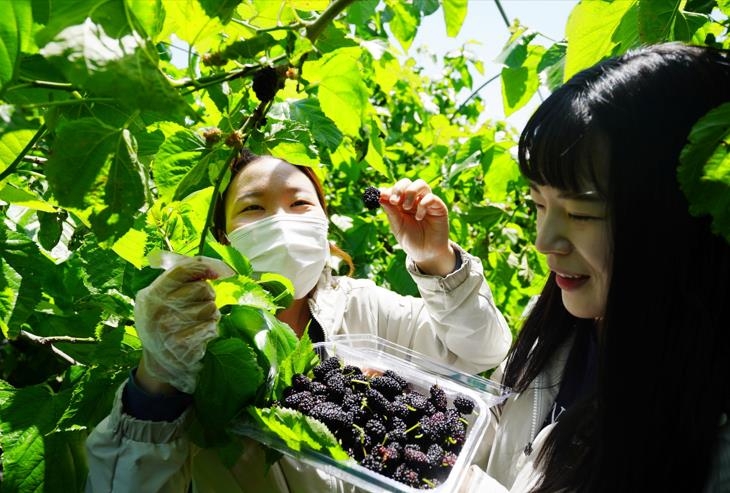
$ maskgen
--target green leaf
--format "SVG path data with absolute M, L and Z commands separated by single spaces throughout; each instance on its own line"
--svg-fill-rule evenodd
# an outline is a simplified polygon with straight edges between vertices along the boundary
M 101 207 L 97 207 L 91 218 L 92 229 L 101 241 L 109 239 L 116 240 L 128 231 L 145 200 L 145 179 L 140 162 L 137 157 L 136 141 L 127 129 L 123 129 L 113 151 L 110 169 L 106 178 L 106 183 L 104 189 L 104 203 Z
M 218 338 L 208 343 L 194 396 L 197 415 L 203 425 L 216 429 L 223 429 L 234 416 L 246 406 L 252 404 L 259 387 L 264 381 L 265 376 L 257 362 L 255 352 L 243 340 L 235 338 Z
M 220 307 L 227 305 L 236 305 L 240 304 L 258 308 L 268 311 L 274 310 L 277 307 L 270 301 L 268 293 L 252 279 L 242 275 L 220 280 L 214 280 L 212 283 L 216 293 L 216 304 Z
M 168 78 L 158 69 L 155 47 L 135 33 L 126 35 L 118 39 L 109 36 L 102 26 L 86 19 L 83 23 L 65 28 L 41 50 L 42 54 L 66 76 L 70 82 L 89 91 L 92 95 L 111 98 L 131 109 L 136 109 L 161 113 L 169 120 L 182 119 L 186 114 L 193 115 L 186 103 L 170 83 Z
M 486 230 L 490 230 L 494 226 L 501 220 L 508 217 L 508 213 L 504 210 L 498 207 L 491 205 L 474 205 L 461 217 L 467 222 L 472 224 L 477 223 L 483 226 Z
M 112 128 L 93 118 L 82 118 L 59 126 L 53 152 L 47 163 L 47 176 L 52 192 L 61 205 L 80 208 L 95 207 L 91 219 L 94 231 L 102 240 L 119 238 L 130 228 L 138 211 L 145 199 L 144 185 L 142 181 L 141 166 L 137 158 L 134 140 L 128 130 Z
M 467 0 L 443 0 L 444 18 L 446 26 L 447 35 L 450 37 L 456 37 L 459 33 L 466 17 L 468 4 Z
M 306 375 L 319 361 L 318 355 L 314 350 L 307 330 L 297 342 L 296 347 L 284 359 L 279 362 L 278 369 L 275 382 L 272 389 L 271 398 L 277 400 L 281 399 L 283 390 L 287 387 L 291 385 L 293 375 L 298 373 Z
M 84 371 L 82 378 L 74 383 L 69 404 L 56 426 L 55 431 L 87 430 L 94 426 L 104 418 L 111 410 L 114 397 L 119 386 L 129 377 L 128 368 L 121 368 L 112 373 L 103 368 L 96 367 Z
M 379 3 L 379 0 L 359 0 L 350 4 L 346 12 L 348 23 L 358 26 L 366 25 L 373 17 L 375 13 L 375 10 Z
M 20 275 L 9 265 L 4 260 L 0 259 L 0 269 L 2 273 L 2 278 L 0 278 L 0 331 L 5 339 L 7 338 L 9 330 L 8 325 L 16 303 L 20 286 L 22 279 Z
M 11 204 L 48 213 L 53 213 L 57 211 L 56 207 L 50 204 L 40 197 L 30 191 L 19 188 L 15 185 L 10 183 L 5 183 L 0 190 L 0 200 L 4 201 Z
M 308 98 L 292 101 L 288 103 L 289 117 L 294 120 L 307 124 L 316 142 L 331 151 L 337 148 L 343 140 L 343 135 L 331 119 L 326 116 L 322 111 L 318 100 L 313 98 Z
M 223 245 L 215 241 L 211 241 L 205 243 L 204 255 L 210 256 L 214 258 L 219 258 L 236 271 L 241 276 L 251 277 L 253 271 L 249 262 L 236 248 L 229 245 Z
M 248 413 L 264 429 L 269 431 L 284 442 L 291 450 L 300 451 L 308 449 L 325 453 L 334 459 L 340 461 L 348 461 L 352 460 L 339 444 L 337 440 L 325 425 L 318 421 L 295 410 L 280 407 L 272 408 L 260 408 L 248 407 Z
M 395 291 L 404 295 L 419 296 L 419 291 L 412 277 L 408 272 L 405 266 L 406 255 L 402 250 L 398 250 L 388 259 L 386 272 L 384 276 L 390 287 Z
M 589 67 L 604 58 L 623 52 L 637 44 L 639 39 L 638 26 L 638 0 L 611 1 L 605 0 L 582 0 L 573 10 L 568 19 L 566 27 L 566 37 L 568 41 L 564 74 L 565 81 L 579 71 Z
M 48 476 L 55 467 L 55 474 L 62 474 L 59 470 L 68 466 L 63 458 L 57 464 L 52 461 L 45 462 L 45 454 L 55 448 L 55 440 L 44 436 L 52 430 L 68 401 L 69 393 L 53 394 L 47 385 L 37 385 L 16 389 L 4 381 L 0 381 L 0 446 L 3 450 L 3 480 L 2 485 L 4 491 L 38 491 L 43 490 L 44 475 Z M 77 476 L 76 472 L 64 471 L 68 481 Z
M 0 91 L 9 81 L 13 80 L 21 51 L 27 50 L 31 41 L 32 17 L 31 0 L 7 0 L 2 3 L 2 14 L 0 18 Z
M 348 135 L 357 136 L 369 105 L 367 88 L 363 82 L 358 61 L 361 49 L 346 48 L 323 56 L 321 60 L 305 63 L 304 72 L 312 82 L 318 82 L 318 93 L 320 105 L 324 114 L 336 124 L 339 129 Z
M 43 297 L 45 291 L 44 286 L 61 286 L 62 282 L 58 275 L 58 270 L 52 261 L 42 254 L 36 244 L 27 237 L 19 233 L 4 230 L 0 242 L 0 255 L 15 272 L 22 277 L 14 309 L 8 325 L 12 337 L 16 336 L 20 327 L 32 314 L 33 310 Z
M 38 240 L 42 247 L 50 251 L 57 245 L 61 237 L 63 222 L 63 216 L 59 214 L 39 211 L 37 214 L 39 223 Z
M 294 287 L 289 279 L 276 273 L 262 273 L 257 283 L 270 295 L 273 300 L 273 304 L 278 308 L 285 308 L 291 305 L 293 298 Z
M 44 443 L 45 471 L 43 486 L 43 490 L 51 492 L 80 491 L 84 489 L 88 473 L 85 444 L 87 435 L 86 431 L 72 431 L 61 433 L 54 433 L 43 438 Z
M 101 121 L 91 118 L 84 118 L 77 120 L 63 123 L 58 129 L 58 134 L 55 140 L 55 146 L 47 164 L 47 177 L 51 188 L 55 196 L 61 205 L 82 208 L 90 205 L 89 194 L 97 188 L 96 184 L 110 155 L 114 152 L 115 144 L 121 137 L 121 130 L 104 125 Z
M 222 22 L 226 23 L 230 20 L 236 8 L 241 2 L 241 0 L 199 0 L 200 3 L 207 15 L 212 18 L 217 16 Z
M 6 132 L 0 134 L 0 172 L 4 172 L 32 139 L 36 133 L 36 130 L 25 129 Z
M 415 37 L 419 23 L 419 19 L 413 11 L 412 6 L 398 0 L 386 0 L 386 3 L 393 13 L 389 23 L 392 32 L 395 37 L 400 43 L 405 51 L 409 51 L 408 50 Z
M 277 44 L 278 42 L 274 37 L 264 31 L 251 38 L 233 42 L 224 49 L 221 54 L 226 60 L 233 59 L 246 60 L 257 59 L 258 56 Z
M 713 231 L 730 242 L 730 103 L 725 103 L 711 111 L 695 124 L 689 136 L 688 142 L 680 156 L 680 166 L 678 170 L 678 178 L 681 186 L 690 203 L 690 212 L 697 216 L 708 214 L 712 216 Z
M 146 243 L 148 237 L 146 232 L 133 228 L 131 228 L 113 243 L 112 249 L 117 255 L 130 263 L 139 269 L 145 265 Z
M 152 39 L 155 39 L 160 33 L 164 23 L 165 11 L 161 0 L 124 0 L 128 7 L 127 12 L 138 20 L 142 28 L 144 33 Z
M 160 146 L 152 166 L 159 195 L 163 197 L 172 198 L 179 185 L 188 174 L 192 175 L 187 182 L 207 182 L 207 168 L 200 164 L 202 155 L 205 150 L 205 141 L 199 134 L 183 127 L 170 125 L 169 128 L 177 128 L 181 129 L 166 138 Z
M 124 0 L 76 0 L 72 1 L 52 2 L 52 8 L 50 8 L 48 21 L 45 27 L 36 33 L 36 40 L 39 46 L 44 46 L 67 27 L 81 24 L 88 18 L 93 22 L 100 24 L 109 33 L 118 39 L 131 32 L 125 9 Z
M 682 11 L 685 1 L 657 2 L 639 2 L 639 29 L 642 41 L 647 44 L 675 40 L 688 42 L 696 31 L 709 20 L 709 16 Z
M 563 83 L 564 74 L 566 49 L 566 44 L 562 43 L 555 43 L 546 50 L 537 66 L 537 71 L 544 76 L 544 82 L 551 92 Z
M 526 55 L 520 67 L 509 66 L 504 68 L 501 73 L 503 93 L 502 92 L 505 115 L 508 116 L 524 106 L 532 99 L 540 84 L 537 68 L 545 52 L 544 48 L 540 46 L 526 45 Z M 529 38 L 523 38 L 529 43 Z

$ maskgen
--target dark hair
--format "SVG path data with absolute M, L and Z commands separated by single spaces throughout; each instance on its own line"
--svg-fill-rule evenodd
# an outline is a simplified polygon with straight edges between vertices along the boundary
M 518 142 L 521 173 L 536 183 L 574 191 L 587 182 L 597 187 L 607 200 L 611 247 L 612 271 L 604 317 L 600 321 L 598 382 L 596 392 L 563 414 L 538 457 L 545 474 L 536 491 L 701 491 L 707 480 L 721 415 L 730 401 L 730 244 L 711 231 L 710 218 L 690 216 L 688 203 L 677 181 L 678 160 L 693 124 L 711 109 L 730 101 L 730 66 L 727 51 L 667 43 L 645 47 L 599 63 L 573 77 L 545 100 L 526 125 Z M 567 314 L 551 275 L 538 302 L 524 324 L 507 361 L 504 383 L 522 391 L 545 368 L 558 346 L 585 322 Z
M 214 236 L 218 242 L 225 245 L 230 244 L 227 235 L 227 230 L 225 208 L 225 199 L 234 177 L 247 165 L 263 157 L 252 152 L 244 147 L 239 154 L 231 163 L 231 175 L 228 186 L 217 198 L 214 212 L 213 225 L 213 232 Z M 329 216 L 322 184 L 312 168 L 307 166 L 293 164 L 281 158 L 276 158 L 281 161 L 290 164 L 306 175 L 313 185 L 320 204 L 327 216 Z M 340 258 L 345 262 L 349 269 L 348 275 L 352 275 L 354 271 L 354 266 L 351 257 L 345 252 L 335 245 L 330 243 L 330 253 Z

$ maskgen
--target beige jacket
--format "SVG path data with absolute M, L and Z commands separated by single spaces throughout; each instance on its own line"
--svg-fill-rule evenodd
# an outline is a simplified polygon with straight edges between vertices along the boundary
M 562 376 L 573 342 L 572 336 L 561 346 L 548 366 L 524 392 L 512 396 L 499 408 L 492 408 L 493 416 L 482 447 L 478 453 L 475 463 L 469 468 L 459 493 L 528 493 L 538 485 L 541 479 L 541 471 L 535 467 L 534 461 L 555 424 L 550 424 L 541 430 L 537 429 L 545 420 L 558 392 Z M 730 422 L 724 414 L 718 428 L 718 440 L 711 473 L 704 493 L 730 493 Z M 500 380 L 503 367 L 494 372 L 493 378 Z M 532 453 L 525 453 L 530 448 Z
M 376 285 L 371 281 L 330 275 L 329 271 L 324 273 L 310 302 L 311 311 L 328 337 L 338 334 L 372 333 L 468 372 L 477 373 L 496 366 L 503 360 L 511 342 L 511 334 L 505 320 L 494 304 L 490 290 L 484 278 L 481 261 L 458 248 L 462 258 L 462 267 L 445 277 L 421 275 L 410 260 L 407 268 L 420 290 L 421 298 L 398 295 Z M 323 472 L 286 457 L 279 461 L 266 473 L 262 449 L 255 443 L 246 441 L 244 456 L 228 469 L 211 450 L 200 450 L 192 445 L 185 432 L 190 409 L 174 422 L 150 422 L 138 420 L 122 412 L 120 388 L 110 415 L 98 424 L 87 440 L 89 471 L 86 492 L 166 492 L 185 493 L 192 476 L 195 490 L 202 492 L 289 492 L 353 492 L 352 487 Z

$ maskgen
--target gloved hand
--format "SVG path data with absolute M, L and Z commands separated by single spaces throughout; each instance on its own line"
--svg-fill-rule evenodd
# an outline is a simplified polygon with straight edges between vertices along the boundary
M 207 280 L 228 277 L 236 273 L 220 260 L 200 256 L 190 257 L 165 252 L 161 255 L 150 257 L 150 265 L 167 269 L 154 282 L 137 293 L 134 312 L 136 329 L 143 345 L 145 368 L 150 376 L 162 382 L 166 382 L 181 391 L 192 394 L 195 389 L 197 375 L 200 370 L 207 343 L 218 335 L 217 326 L 220 314 L 215 302 L 215 292 Z

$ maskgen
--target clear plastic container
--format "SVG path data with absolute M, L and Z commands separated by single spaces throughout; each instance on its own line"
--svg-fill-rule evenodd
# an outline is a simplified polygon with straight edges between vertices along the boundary
M 324 356 L 337 356 L 345 363 L 376 372 L 382 372 L 389 369 L 397 372 L 409 382 L 412 389 L 428 395 L 431 386 L 437 384 L 445 391 L 450 405 L 459 393 L 469 397 L 475 402 L 474 412 L 465 417 L 468 421 L 467 434 L 463 446 L 453 467 L 444 482 L 429 491 L 436 493 L 444 493 L 456 491 L 463 480 L 465 472 L 473 459 L 490 419 L 489 408 L 500 403 L 510 395 L 509 390 L 496 382 L 477 376 L 467 374 L 408 349 L 372 335 L 357 335 L 353 336 L 336 336 L 330 341 L 313 345 Z M 251 438 L 285 454 L 333 475 L 366 491 L 375 492 L 389 491 L 396 492 L 409 492 L 422 491 L 372 471 L 358 464 L 355 460 L 337 461 L 326 455 L 312 450 L 292 450 L 277 437 L 247 423 L 238 423 L 232 428 L 233 432 Z

